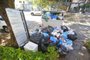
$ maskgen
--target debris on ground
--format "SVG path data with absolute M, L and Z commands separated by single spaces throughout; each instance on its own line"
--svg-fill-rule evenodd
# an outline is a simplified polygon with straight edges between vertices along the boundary
M 43 52 L 47 52 L 47 49 L 49 45 L 52 46 L 56 46 L 59 53 L 66 54 L 70 51 L 74 49 L 73 46 L 73 42 L 77 39 L 77 35 L 73 30 L 66 26 L 62 25 L 62 26 L 55 27 L 49 26 L 41 29 L 37 29 L 30 34 L 31 35 L 30 38 L 31 41 L 39 45 L 38 49 L 39 47 L 39 51 L 40 50 Z

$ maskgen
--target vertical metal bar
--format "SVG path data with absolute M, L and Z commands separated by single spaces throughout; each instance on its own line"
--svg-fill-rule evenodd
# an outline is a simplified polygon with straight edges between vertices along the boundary
M 21 11 L 21 16 L 23 23 L 26 33 L 28 40 L 30 39 L 30 36 L 27 24 L 23 11 L 22 9 Z

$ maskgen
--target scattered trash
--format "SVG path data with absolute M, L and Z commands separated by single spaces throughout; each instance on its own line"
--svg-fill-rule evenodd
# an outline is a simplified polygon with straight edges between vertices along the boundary
M 73 50 L 73 40 L 74 42 L 77 38 L 77 34 L 73 31 L 74 30 L 70 31 L 71 29 L 66 26 L 59 26 L 55 27 L 49 26 L 41 29 L 37 29 L 34 31 L 33 32 L 35 33 L 31 34 L 30 40 L 31 38 L 31 42 L 32 41 L 37 44 L 38 44 L 39 51 L 40 50 L 43 52 L 47 52 L 47 48 L 49 45 L 54 46 L 56 46 L 58 50 L 58 52 L 63 53 L 61 54 L 66 54 L 70 51 Z
M 42 18 L 45 19 L 46 22 L 48 22 L 48 20 L 64 20 L 64 17 L 63 13 L 62 13 L 55 11 L 43 11 L 43 13 Z
M 85 55 L 81 52 L 77 53 L 82 56 L 83 56 Z

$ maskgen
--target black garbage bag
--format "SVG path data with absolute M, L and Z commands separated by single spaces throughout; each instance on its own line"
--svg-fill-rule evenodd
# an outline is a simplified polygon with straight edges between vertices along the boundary
M 48 49 L 49 44 L 48 40 L 42 39 L 41 41 L 40 39 L 38 46 L 40 47 L 38 47 L 40 51 L 44 52 L 42 53 L 47 52 L 47 47 Z
M 50 36 L 52 31 L 53 33 L 54 28 L 51 26 L 49 26 L 44 28 L 43 27 L 42 32 L 46 32 L 45 33 L 47 32 Z
M 47 52 L 47 48 L 49 44 L 48 39 L 49 37 L 48 36 L 46 37 L 41 33 L 37 33 L 39 32 L 35 33 L 30 36 L 30 40 L 35 43 L 38 44 L 38 49 L 43 52 Z
M 75 41 L 77 39 L 77 35 L 75 34 L 76 35 L 70 34 L 67 35 L 68 39 L 69 39 L 73 41 Z
M 69 31 L 68 27 L 64 26 L 61 26 L 61 28 L 63 31 L 64 32 Z
M 44 38 L 43 34 L 37 32 L 37 33 L 32 34 L 30 37 L 30 41 L 35 42 L 33 43 L 39 44 L 39 41 L 43 39 Z

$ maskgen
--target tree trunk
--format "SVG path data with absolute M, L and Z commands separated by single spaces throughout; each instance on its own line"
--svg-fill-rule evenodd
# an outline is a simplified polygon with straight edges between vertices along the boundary
M 67 1 L 69 2 L 69 6 L 67 8 L 68 13 L 69 12 L 71 8 L 72 0 Z
M 13 32 L 9 21 L 6 13 L 5 8 L 14 8 L 14 1 L 12 0 L 0 0 L 0 14 L 5 21 L 9 30 L 10 36 L 11 34 L 11 40 L 10 38 L 11 42 L 11 45 L 16 46 L 17 46 L 16 40 Z

